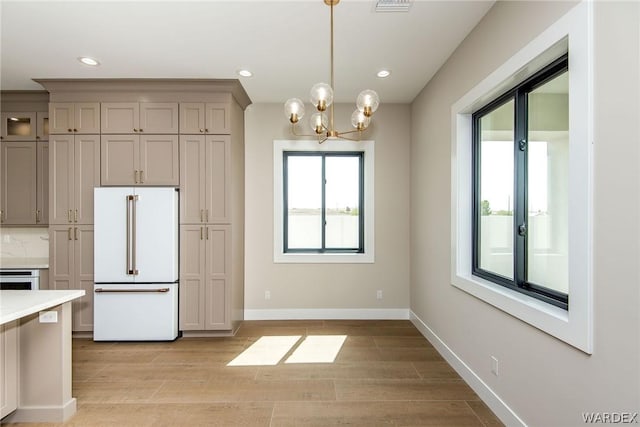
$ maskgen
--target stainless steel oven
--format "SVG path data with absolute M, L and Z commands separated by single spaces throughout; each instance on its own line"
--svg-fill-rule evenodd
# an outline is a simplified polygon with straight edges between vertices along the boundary
M 39 269 L 0 269 L 0 290 L 39 290 Z

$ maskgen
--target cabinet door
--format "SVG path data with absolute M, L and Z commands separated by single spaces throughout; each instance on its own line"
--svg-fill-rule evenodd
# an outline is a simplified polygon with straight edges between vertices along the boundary
M 73 208 L 74 158 L 74 135 L 57 135 L 55 134 L 51 136 L 50 144 L 49 167 L 50 172 L 49 181 L 49 212 L 50 216 L 49 221 L 50 224 L 67 224 L 73 222 Z
M 206 136 L 206 159 L 207 163 L 206 172 L 206 191 L 205 220 L 209 223 L 230 223 L 230 217 L 229 213 L 230 183 L 231 136 Z
M 88 103 L 74 103 L 74 132 L 81 134 L 100 134 L 100 104 L 96 102 L 90 102 Z
M 230 111 L 230 105 L 227 103 L 207 103 L 205 107 L 205 119 L 206 127 L 205 132 L 211 134 L 231 134 Z
M 52 134 L 63 134 L 72 133 L 74 128 L 74 103 L 50 103 L 49 110 L 50 125 L 49 132 Z
M 140 127 L 139 131 L 146 134 L 178 134 L 178 103 L 140 103 Z
M 36 115 L 37 122 L 36 131 L 36 139 L 43 141 L 49 141 L 49 116 L 48 112 L 37 112 Z
M 1 132 L 2 140 L 7 141 L 19 141 L 36 140 L 36 112 L 5 112 L 1 114 L 2 121 Z
M 230 292 L 229 285 L 230 281 L 231 259 L 231 239 L 230 226 L 210 226 L 205 226 L 205 231 L 206 253 L 207 259 L 206 263 L 207 269 L 205 277 L 206 289 L 205 293 L 206 303 L 205 329 L 210 330 L 225 330 L 231 328 L 230 298 Z
M 18 400 L 18 378 L 17 374 L 18 370 L 18 321 L 13 321 L 6 324 L 0 325 L 0 418 L 4 417 L 16 409 Z
M 148 185 L 173 185 L 177 186 L 179 183 L 179 162 L 178 135 L 140 135 L 140 147 L 139 184 Z
M 36 224 L 40 225 L 44 225 L 48 224 L 49 216 L 49 142 L 45 140 L 37 142 L 37 157 L 36 168 L 37 172 L 36 181 L 36 193 L 37 197 L 36 210 Z
M 74 222 L 80 224 L 94 224 L 94 188 L 100 186 L 100 140 L 98 135 L 76 135 L 74 145 L 74 162 L 73 169 L 74 173 L 73 177 L 74 181 L 73 189 L 74 211 Z
M 140 127 L 139 124 L 139 105 L 136 101 L 135 103 L 101 103 L 101 134 L 124 134 L 138 132 Z
M 179 108 L 180 112 L 180 121 L 179 126 L 181 134 L 204 134 L 205 130 L 205 103 L 180 103 Z
M 180 140 L 180 218 L 181 223 L 201 223 L 205 221 L 204 212 L 206 202 L 205 191 L 206 164 L 205 151 L 205 136 L 201 135 L 181 135 Z
M 101 135 L 101 185 L 105 186 L 112 185 L 132 185 L 137 184 L 138 179 L 139 149 L 139 135 Z
M 205 330 L 205 283 L 204 279 L 206 268 L 206 264 L 204 237 L 204 226 L 194 225 L 185 225 L 180 227 L 180 248 L 179 311 L 179 330 Z
M 74 289 L 84 289 L 86 294 L 82 297 L 73 301 L 73 331 L 93 331 L 93 306 L 94 262 L 94 233 L 93 226 L 87 225 L 79 225 L 74 228 L 73 236 L 74 240 L 74 279 L 72 285 Z
M 2 141 L 2 184 L 3 210 L 2 223 L 22 225 L 35 224 L 36 210 L 36 176 L 37 146 L 35 142 L 16 142 Z
M 70 226 L 51 226 L 49 230 L 49 278 L 50 282 L 49 289 L 60 289 L 64 290 L 73 289 L 74 271 L 74 229 Z

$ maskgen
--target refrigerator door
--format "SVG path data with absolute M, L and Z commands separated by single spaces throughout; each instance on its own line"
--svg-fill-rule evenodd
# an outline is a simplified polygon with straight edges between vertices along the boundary
M 94 284 L 94 341 L 167 341 L 176 339 L 178 332 L 178 284 Z
M 175 188 L 144 188 L 136 187 L 135 192 L 137 197 L 135 210 L 136 214 L 134 250 L 135 256 L 134 267 L 137 272 L 135 282 L 155 283 L 174 282 L 178 281 L 178 193 Z
M 94 188 L 94 282 L 133 282 L 135 276 L 128 274 L 129 263 L 127 259 L 127 197 L 134 194 L 132 188 L 122 187 Z

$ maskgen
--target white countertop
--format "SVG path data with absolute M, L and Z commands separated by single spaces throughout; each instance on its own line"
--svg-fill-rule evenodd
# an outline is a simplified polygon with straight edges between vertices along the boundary
M 0 325 L 16 320 L 29 315 L 70 301 L 81 297 L 86 294 L 84 290 L 0 290 Z
M 22 258 L 4 257 L 4 256 L 0 258 L 0 268 L 30 269 L 49 269 L 49 258 L 28 258 L 24 257 Z

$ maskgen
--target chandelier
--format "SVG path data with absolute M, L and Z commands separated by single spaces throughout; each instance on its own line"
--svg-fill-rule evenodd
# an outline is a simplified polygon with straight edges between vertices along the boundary
M 340 0 L 324 0 L 324 3 L 330 7 L 330 85 L 325 83 L 317 83 L 311 88 L 310 99 L 317 111 L 310 117 L 310 125 L 315 134 L 302 134 L 296 133 L 296 125 L 302 118 L 305 111 L 304 102 L 297 98 L 291 98 L 284 103 L 285 115 L 291 123 L 291 133 L 295 136 L 317 136 L 320 144 L 329 139 L 337 139 L 358 140 L 362 132 L 367 129 L 370 124 L 372 115 L 377 109 L 379 105 L 379 96 L 374 90 L 364 90 L 358 96 L 356 102 L 357 109 L 352 113 L 351 122 L 355 130 L 339 132 L 334 127 L 334 106 L 333 102 L 334 96 L 333 90 L 334 86 L 334 6 L 338 4 Z M 358 133 L 358 138 L 352 138 L 344 135 Z M 324 113 L 329 108 L 329 117 Z

